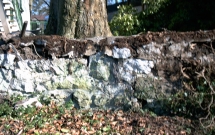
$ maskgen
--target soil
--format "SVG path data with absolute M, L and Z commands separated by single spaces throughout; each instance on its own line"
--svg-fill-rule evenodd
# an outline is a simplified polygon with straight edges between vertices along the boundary
M 126 37 L 114 37 L 112 42 L 108 41 L 112 37 L 102 39 L 98 44 L 89 39 L 87 40 L 70 40 L 60 36 L 56 35 L 42 35 L 38 36 L 24 37 L 21 39 L 17 37 L 12 38 L 5 44 L 11 43 L 14 45 L 23 57 L 23 59 L 40 59 L 45 58 L 43 59 L 51 58 L 51 53 L 54 53 L 56 57 L 61 57 L 71 51 L 74 51 L 76 57 L 82 57 L 88 45 L 94 45 L 97 50 L 104 49 L 105 46 L 111 49 L 115 46 L 119 48 L 127 47 L 131 50 L 133 58 L 138 56 L 137 51 L 138 48 L 148 44 L 152 42 L 156 42 L 158 44 L 166 43 L 170 41 L 177 43 L 184 41 L 187 42 L 198 42 L 198 48 L 192 53 L 197 53 L 197 55 L 201 55 L 200 53 L 205 53 L 213 51 L 210 45 L 204 44 L 206 43 L 213 42 L 215 38 L 215 30 L 210 30 L 212 31 L 178 32 L 171 31 L 153 32 L 141 33 L 138 35 Z M 40 54 L 40 58 L 36 53 L 33 46 L 26 47 L 30 49 L 20 46 L 20 43 L 28 43 L 30 42 L 33 41 L 35 45 L 37 53 Z M 5 47 L 4 49 L 1 45 L 0 52 L 5 52 Z M 162 53 L 167 53 L 168 50 L 162 50 Z M 41 42 L 45 42 L 45 45 L 41 45 Z M 214 44 L 212 44 L 212 45 L 214 49 Z

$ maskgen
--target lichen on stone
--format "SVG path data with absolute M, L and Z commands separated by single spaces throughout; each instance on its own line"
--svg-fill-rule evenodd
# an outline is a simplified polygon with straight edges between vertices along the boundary
M 109 68 L 111 67 L 107 67 L 109 66 L 105 64 L 102 60 L 98 60 L 97 62 L 95 61 L 90 64 L 92 64 L 91 68 L 92 66 L 91 70 L 90 75 L 95 78 L 99 80 L 101 80 L 108 81 L 110 74 L 110 70 Z
M 75 84 L 73 86 L 74 89 L 78 89 L 89 90 L 92 88 L 92 83 L 91 85 L 92 82 L 90 77 L 84 76 L 79 76 L 81 77 L 77 76 L 74 78 L 74 82 L 71 83 Z
M 104 95 L 99 94 L 95 94 L 94 104 L 98 107 L 101 108 L 105 108 L 105 107 L 109 101 L 108 97 Z
M 52 80 L 48 81 L 45 83 L 45 87 L 49 90 L 62 89 L 71 89 L 73 87 L 73 83 L 69 81 L 66 77 L 58 77 L 54 76 L 56 77 L 52 77 Z
M 82 108 L 86 108 L 84 109 L 90 108 L 91 103 L 92 105 L 91 95 L 88 91 L 77 89 L 74 93 L 73 95 L 74 101 L 77 107 Z

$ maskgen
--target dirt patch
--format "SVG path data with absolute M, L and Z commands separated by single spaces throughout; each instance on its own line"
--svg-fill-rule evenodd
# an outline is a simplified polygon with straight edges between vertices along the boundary
M 205 31 L 185 32 L 177 32 L 171 31 L 153 32 L 143 33 L 135 36 L 125 37 L 121 37 L 119 38 L 115 37 L 112 43 L 107 40 L 109 40 L 108 38 L 101 40 L 99 44 L 103 49 L 105 45 L 112 49 L 114 45 L 115 46 L 119 48 L 123 48 L 125 47 L 130 49 L 132 53 L 132 56 L 137 56 L 137 52 L 136 54 L 138 48 L 151 43 L 152 42 L 158 43 L 156 44 L 158 45 L 165 44 L 165 43 L 169 44 L 174 43 L 187 42 L 191 43 L 194 42 L 201 43 L 197 46 L 201 48 L 195 48 L 198 50 L 193 50 L 195 54 L 199 49 L 202 50 L 201 45 L 201 44 L 209 42 L 213 42 L 215 38 L 214 36 L 215 34 L 215 30 L 210 30 L 212 31 Z M 164 50 L 162 50 L 162 53 L 168 53 L 167 50 L 166 51 L 164 47 Z M 208 49 L 211 50 L 210 45 Z M 207 45 L 206 45 L 207 47 L 209 46 Z M 214 48 L 214 43 L 213 46 Z
M 98 43 L 98 48 L 96 49 L 104 49 L 105 46 L 111 49 L 115 46 L 115 47 L 119 48 L 123 48 L 125 47 L 130 49 L 133 57 L 138 57 L 137 49 L 152 42 L 158 43 L 156 45 L 162 44 L 169 43 L 167 44 L 174 43 L 178 43 L 183 42 L 197 43 L 197 47 L 191 51 L 197 55 L 201 55 L 201 53 L 205 54 L 209 53 L 214 50 L 211 48 L 211 44 L 207 44 L 214 41 L 215 29 L 210 31 L 206 31 L 184 32 L 177 32 L 171 31 L 153 32 L 143 33 L 135 36 L 123 37 L 112 37 L 106 38 L 102 40 Z M 65 38 L 61 36 L 53 35 L 49 36 L 45 35 L 38 36 L 24 37 L 22 39 L 14 37 L 10 39 L 7 43 L 12 43 L 20 52 L 24 56 L 23 59 L 39 59 L 39 56 L 33 56 L 37 54 L 33 51 L 35 51 L 33 47 L 29 47 L 29 49 L 23 49 L 26 48 L 19 44 L 33 42 L 38 52 L 41 56 L 41 58 L 49 58 L 53 52 L 58 58 L 65 55 L 74 50 L 74 57 L 80 57 L 84 54 L 86 50 L 86 46 L 91 45 L 95 46 L 97 43 L 90 40 L 70 40 Z M 168 48 L 164 48 L 161 53 L 168 54 Z M 4 52 L 2 47 L 0 52 Z M 214 45 L 212 42 L 212 46 L 214 49 Z
M 72 50 L 73 52 L 73 57 L 82 57 L 82 53 L 83 55 L 86 49 L 86 46 L 93 44 L 93 42 L 91 41 L 87 41 L 69 40 L 61 36 L 53 35 L 49 36 L 45 35 L 42 36 L 38 36 L 24 37 L 22 39 L 15 37 L 16 38 L 12 38 L 6 43 L 12 43 L 15 47 L 20 53 L 23 59 L 45 59 L 52 58 L 51 54 L 52 55 L 53 54 L 57 57 L 66 57 Z M 34 43 L 27 46 L 22 44 L 27 44 L 30 43 Z

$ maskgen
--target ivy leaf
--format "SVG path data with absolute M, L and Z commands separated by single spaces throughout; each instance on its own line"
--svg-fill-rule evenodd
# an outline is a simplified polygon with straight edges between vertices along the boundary
M 103 131 L 106 132 L 110 130 L 110 127 L 106 127 L 102 128 Z

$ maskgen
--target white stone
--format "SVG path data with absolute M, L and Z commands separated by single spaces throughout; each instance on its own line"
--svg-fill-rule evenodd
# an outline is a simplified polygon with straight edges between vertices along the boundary
M 23 92 L 14 90 L 15 89 L 8 89 L 7 92 L 8 95 L 11 96 L 17 95 L 24 96 Z
M 17 57 L 13 54 L 0 54 L 0 65 L 6 67 L 4 68 L 9 69 L 11 65 L 13 65 L 15 57 Z
M 64 73 L 60 68 L 55 66 L 51 66 L 51 67 L 54 71 L 56 75 L 64 75 Z
M 161 50 L 163 46 L 161 44 L 158 48 L 157 45 L 157 44 L 153 42 L 149 44 L 143 46 L 143 49 L 141 49 L 142 54 L 143 53 L 147 53 L 148 55 L 151 54 L 157 54 L 157 55 L 161 54 Z
M 34 85 L 32 80 L 24 80 L 12 79 L 12 81 L 10 83 L 10 87 L 13 91 L 14 90 L 26 93 L 30 93 L 34 92 Z
M 43 92 L 47 90 L 43 85 L 38 84 L 37 83 L 36 88 L 35 90 L 39 92 Z
M 74 56 L 74 51 L 71 51 L 68 53 L 61 56 L 68 56 L 70 58 Z
M 99 60 L 97 64 L 97 68 L 96 66 L 97 70 L 97 76 L 101 77 L 102 78 L 106 81 L 108 81 L 110 74 L 110 70 L 108 66 L 103 63 L 103 61 Z
M 69 82 L 73 82 L 75 78 L 74 78 L 71 76 L 66 76 L 65 80 L 68 80 Z
M 127 71 L 133 71 L 137 73 L 142 73 L 149 74 L 151 72 L 151 68 L 155 67 L 154 66 L 154 65 L 153 61 L 144 60 L 138 59 L 128 59 L 124 61 L 123 66 L 124 70 Z
M 118 84 L 114 84 L 104 85 L 104 88 L 103 88 L 108 94 L 109 96 L 109 93 L 111 97 L 111 94 L 113 98 L 116 94 L 117 95 L 123 93 L 125 89 L 133 90 L 131 89 L 133 88 L 129 85 L 124 83 L 116 83 Z
M 81 69 L 76 69 L 75 72 L 72 73 L 76 76 L 88 76 L 89 74 L 89 73 L 86 69 L 80 68 Z
M 51 79 L 52 75 L 50 73 L 46 72 L 41 72 L 43 73 L 31 73 L 32 77 L 33 78 L 35 82 L 39 83 L 40 82 L 45 82 Z
M 27 63 L 28 67 L 32 69 L 33 71 L 36 67 L 36 64 L 37 60 L 28 60 Z
M 1 77 L 0 80 L 1 78 L 0 82 L 1 80 L 0 89 L 2 91 L 7 92 L 7 91 L 10 87 L 10 83 L 4 80 L 3 81 Z
M 31 72 L 28 70 L 19 69 L 15 69 L 14 72 L 15 77 L 19 80 L 28 80 L 32 79 Z
M 130 49 L 126 48 L 116 48 L 114 45 L 113 52 L 113 57 L 116 58 L 121 58 L 126 59 L 124 58 L 129 58 L 131 55 Z
M 154 67 L 154 62 L 152 61 L 148 61 L 149 67 L 152 68 Z
M 182 43 L 177 43 L 179 44 L 173 44 L 168 47 L 168 48 L 172 53 L 171 52 L 172 56 L 178 56 L 176 57 L 180 56 L 181 52 L 185 49 L 184 48 L 181 44 Z
M 54 83 L 58 83 L 63 82 L 65 78 L 62 76 L 54 76 L 51 78 Z
M 0 68 L 0 82 L 1 80 L 8 81 L 9 82 L 13 77 L 12 71 L 13 72 L 12 70 L 7 70 L 3 68 Z
M 56 59 L 51 62 L 53 64 L 49 67 L 53 69 L 56 75 L 63 75 L 67 74 L 67 68 L 68 70 L 67 65 L 67 64 L 66 60 L 62 59 Z
M 26 93 L 30 93 L 34 92 L 33 81 L 29 80 L 27 80 L 24 85 L 24 90 Z
M 36 70 L 39 70 L 41 72 L 42 71 L 46 71 L 50 70 L 51 62 L 50 60 L 36 60 L 35 63 L 31 63 L 36 65 L 35 66 Z
M 21 91 L 23 91 L 22 85 L 22 81 L 21 80 L 13 79 L 12 80 L 10 84 L 11 89 Z
M 40 107 L 40 109 L 43 105 L 38 101 L 37 97 L 33 98 L 32 98 L 20 101 L 15 104 L 15 109 L 17 109 L 21 107 L 27 108 L 28 106 L 31 107 L 34 105 L 37 107 Z
M 28 64 L 28 60 L 24 60 L 26 61 L 18 61 L 17 64 L 20 69 L 25 70 L 31 70 L 28 66 L 27 62 Z
M 122 68 L 124 67 L 119 67 L 119 74 L 122 80 L 126 81 L 130 83 L 132 82 L 132 77 L 133 79 L 132 73 L 130 71 L 126 71 Z

